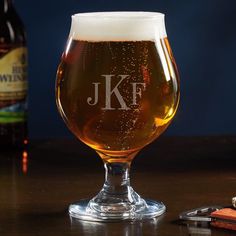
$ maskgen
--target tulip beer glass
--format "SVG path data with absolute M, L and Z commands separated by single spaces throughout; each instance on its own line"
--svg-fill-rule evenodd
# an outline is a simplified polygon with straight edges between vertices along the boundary
M 140 220 L 156 217 L 166 211 L 163 203 L 141 198 L 130 185 L 129 171 L 132 160 L 139 151 L 162 134 L 170 123 L 176 112 L 179 100 L 179 82 L 177 69 L 165 30 L 164 15 L 160 13 L 150 12 L 98 12 L 76 14 L 72 16 L 71 28 L 67 44 L 57 71 L 56 92 L 56 98 L 58 109 L 63 119 L 70 130 L 77 138 L 95 150 L 104 162 L 106 174 L 104 186 L 97 196 L 90 200 L 81 200 L 69 206 L 69 212 L 71 216 L 82 220 L 97 221 Z

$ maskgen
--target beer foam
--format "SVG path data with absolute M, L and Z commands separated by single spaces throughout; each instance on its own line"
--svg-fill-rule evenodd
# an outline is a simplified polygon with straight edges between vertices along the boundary
M 164 38 L 167 36 L 166 34 L 164 18 L 164 14 L 156 12 L 96 12 L 92 13 L 81 13 L 72 15 L 72 20 L 70 33 L 69 37 L 76 40 L 95 41 L 138 41 L 145 40 L 154 41 L 157 39 Z

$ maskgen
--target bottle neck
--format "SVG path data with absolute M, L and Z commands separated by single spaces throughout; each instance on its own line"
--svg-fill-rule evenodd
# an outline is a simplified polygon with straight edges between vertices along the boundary
M 4 13 L 8 12 L 8 10 L 12 7 L 13 3 L 13 0 L 0 0 L 0 11 Z

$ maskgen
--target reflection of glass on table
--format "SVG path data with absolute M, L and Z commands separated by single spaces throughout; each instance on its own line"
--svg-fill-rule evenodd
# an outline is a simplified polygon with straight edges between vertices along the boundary
M 125 222 L 113 224 L 106 224 L 102 222 L 97 222 L 81 221 L 75 218 L 70 217 L 71 223 L 71 231 L 74 233 L 78 232 L 78 233 L 86 235 L 113 235 L 115 231 L 117 235 L 142 235 L 144 231 L 145 232 L 148 232 L 149 235 L 157 235 L 158 231 L 158 228 L 161 223 L 163 219 L 164 215 L 161 216 L 157 218 L 154 218 L 144 222 L 139 221 L 131 222 Z

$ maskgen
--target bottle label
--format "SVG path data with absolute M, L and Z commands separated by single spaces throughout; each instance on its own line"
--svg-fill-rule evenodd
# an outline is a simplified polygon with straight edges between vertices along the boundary
M 13 49 L 0 59 L 0 123 L 8 123 L 23 122 L 26 118 L 26 111 L 27 107 L 26 100 L 28 84 L 27 81 L 27 49 L 24 47 L 18 47 L 20 48 Z

